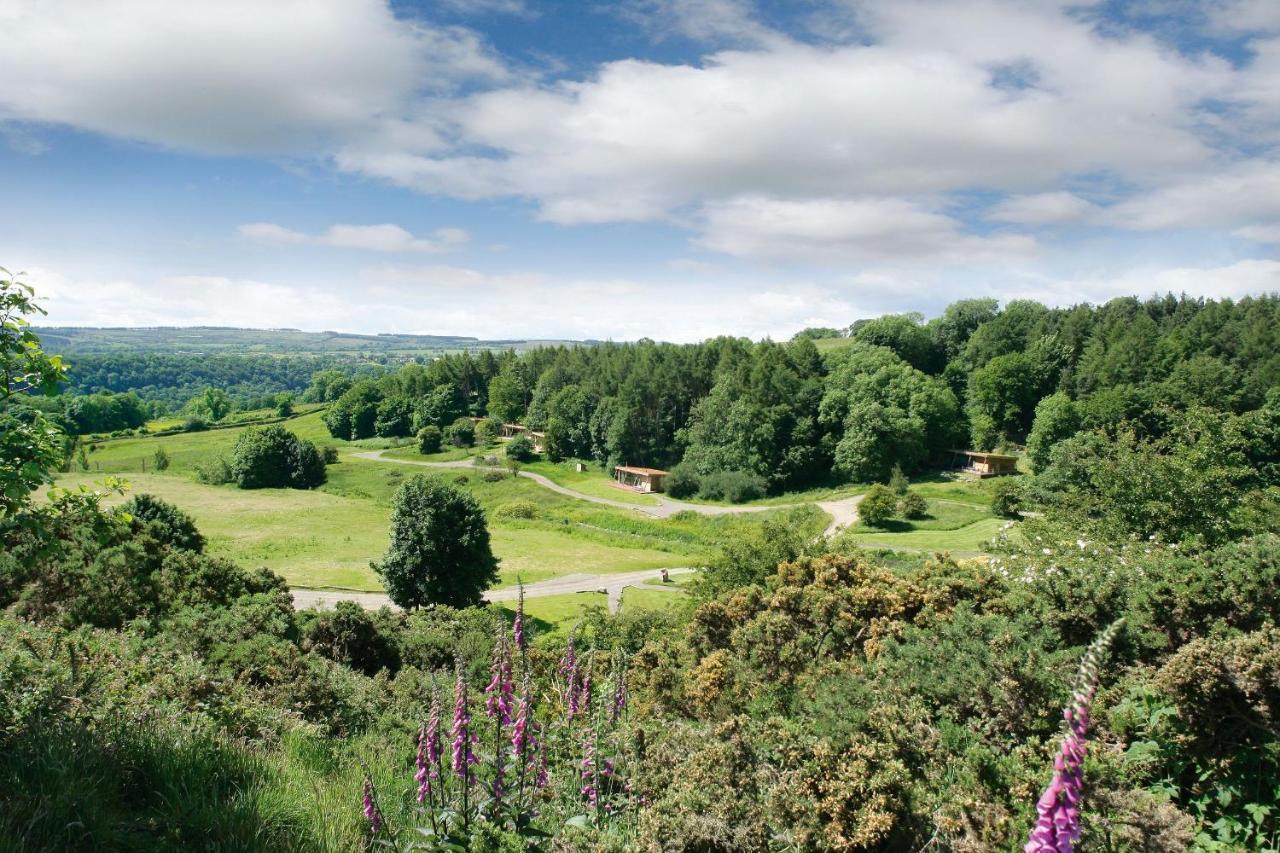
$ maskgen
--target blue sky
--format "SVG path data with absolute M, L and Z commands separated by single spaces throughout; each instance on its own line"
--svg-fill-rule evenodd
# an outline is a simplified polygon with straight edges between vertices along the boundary
M 1280 290 L 1280 4 L 1270 0 L 1094 2 L 924 0 L 623 0 L 613 3 L 524 0 L 232 0 L 180 3 L 163 0 L 0 0 L 0 29 L 11 48 L 0 55 L 0 262 L 40 288 L 53 323 L 95 325 L 211 324 L 533 337 L 696 340 L 713 334 L 786 337 L 805 325 L 840 325 L 890 310 L 933 314 L 958 297 L 1034 298 L 1057 305 L 1166 291 L 1230 297 Z

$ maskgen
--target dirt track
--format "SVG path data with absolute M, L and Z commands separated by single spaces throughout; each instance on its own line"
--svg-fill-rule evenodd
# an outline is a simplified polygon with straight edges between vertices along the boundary
M 618 612 L 625 587 L 644 585 L 645 589 L 675 592 L 678 588 L 673 585 L 647 584 L 648 581 L 661 579 L 661 568 L 641 571 L 612 574 L 572 574 L 524 586 L 526 599 L 585 592 L 603 592 L 607 594 L 610 612 Z M 396 607 L 385 593 L 354 592 L 293 588 L 292 593 L 295 606 L 300 609 L 312 608 L 330 609 L 339 601 L 354 601 L 366 609 L 374 610 L 384 606 Z M 488 601 L 511 601 L 517 599 L 518 587 L 505 587 L 488 591 L 483 598 Z M 681 567 L 667 569 L 669 575 L 687 574 L 695 570 Z

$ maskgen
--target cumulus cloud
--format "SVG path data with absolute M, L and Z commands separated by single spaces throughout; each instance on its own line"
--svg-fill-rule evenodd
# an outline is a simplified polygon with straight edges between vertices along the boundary
M 695 241 L 700 247 L 740 257 L 768 260 L 846 261 L 959 262 L 1025 255 L 1035 251 L 1034 239 L 1020 235 L 978 236 L 964 233 L 955 219 L 903 200 L 882 198 L 787 200 L 755 196 L 737 198 L 708 206 L 702 236 Z
M 1029 225 L 1050 225 L 1077 222 L 1092 216 L 1098 210 L 1094 204 L 1070 192 L 1059 191 L 1009 197 L 995 206 L 988 214 L 988 218 L 999 221 Z
M 383 252 L 416 253 L 438 253 L 455 249 L 469 240 L 469 233 L 463 229 L 450 227 L 437 228 L 429 238 L 416 237 L 401 226 L 393 224 L 361 225 L 335 224 L 319 235 L 310 235 L 275 224 L 263 222 L 243 224 L 237 228 L 242 236 L 261 241 L 286 244 L 306 244 Z
M 0 25 L 10 49 L 0 52 L 0 116 L 58 124 L 184 149 L 211 152 L 303 152 L 323 149 L 355 134 L 380 116 L 399 114 L 425 92 L 449 92 L 460 79 L 504 80 L 507 71 L 472 32 L 398 19 L 383 0 L 223 0 L 214 4 L 165 0 L 5 0 L 0 5 Z

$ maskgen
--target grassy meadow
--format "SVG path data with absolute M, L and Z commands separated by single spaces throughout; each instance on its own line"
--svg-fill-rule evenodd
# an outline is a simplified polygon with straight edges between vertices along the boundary
M 392 495 L 406 479 L 420 473 L 465 486 L 489 513 L 494 552 L 500 559 L 501 584 L 532 583 L 574 573 L 609 573 L 698 565 L 740 526 L 758 524 L 764 515 L 710 517 L 688 512 L 663 520 L 554 493 L 529 479 L 469 467 L 429 469 L 353 457 L 354 452 L 387 447 L 389 458 L 444 462 L 469 458 L 473 449 L 450 449 L 424 457 L 403 440 L 371 439 L 351 443 L 330 437 L 317 410 L 290 419 L 285 426 L 302 437 L 339 450 L 339 461 L 327 469 L 328 481 L 314 492 L 274 489 L 247 491 L 197 482 L 197 465 L 231 450 L 239 430 L 224 429 L 167 436 L 128 437 L 95 443 L 88 454 L 90 470 L 60 475 L 59 486 L 87 485 L 107 474 L 123 476 L 133 493 L 150 492 L 190 512 L 208 538 L 210 551 L 249 566 L 263 565 L 282 575 L 292 586 L 375 591 L 381 586 L 369 566 L 386 548 Z M 895 522 L 880 530 L 859 525 L 845 535 L 860 545 L 916 550 L 949 550 L 962 555 L 978 554 L 1002 524 L 988 513 L 991 482 L 955 481 L 936 476 L 912 487 L 930 498 L 930 518 Z M 578 473 L 571 464 L 536 461 L 522 467 L 579 492 L 642 506 L 657 505 L 655 498 L 616 488 L 604 472 L 594 467 Z M 777 496 L 755 503 L 780 507 L 858 494 L 866 488 L 850 486 Z M 585 597 L 572 595 L 570 603 L 546 599 L 541 606 L 556 618 L 581 611 Z M 825 515 L 815 509 L 802 521 L 816 532 L 825 526 Z M 167 471 L 156 472 L 153 456 L 162 447 L 171 461 Z M 654 591 L 645 606 L 671 606 L 670 594 Z

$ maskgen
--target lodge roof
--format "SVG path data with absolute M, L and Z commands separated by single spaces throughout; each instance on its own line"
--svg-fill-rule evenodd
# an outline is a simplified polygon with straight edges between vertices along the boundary
M 664 470 L 644 467 L 626 466 L 615 466 L 615 471 L 645 476 L 664 476 L 668 475 L 668 471 Z
M 993 452 L 975 451 L 969 450 L 953 449 L 948 451 L 952 453 L 961 454 L 974 458 L 991 459 L 1000 459 L 1016 461 L 1018 457 L 1013 455 L 995 453 Z

